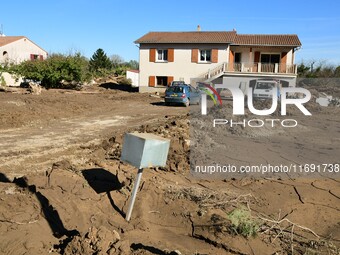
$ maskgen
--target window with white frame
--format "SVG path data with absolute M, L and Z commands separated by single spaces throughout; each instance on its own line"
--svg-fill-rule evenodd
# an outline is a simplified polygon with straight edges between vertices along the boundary
M 161 61 L 168 61 L 168 50 L 166 49 L 158 49 L 157 52 L 157 61 L 163 62 Z
M 211 60 L 211 50 L 200 50 L 200 62 L 210 62 Z

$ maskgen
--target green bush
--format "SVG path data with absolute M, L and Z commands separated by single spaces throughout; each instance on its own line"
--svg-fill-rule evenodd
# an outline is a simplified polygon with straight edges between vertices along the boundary
M 125 63 L 121 63 L 114 66 L 113 64 L 102 49 L 98 49 L 92 56 L 90 61 L 79 53 L 65 55 L 63 54 L 51 54 L 45 61 L 37 60 L 31 61 L 26 61 L 19 64 L 13 64 L 5 70 L 13 75 L 35 81 L 40 82 L 43 87 L 50 88 L 79 88 L 79 84 L 90 81 L 93 77 L 100 78 L 106 78 L 113 75 L 118 76 L 122 76 L 126 74 L 126 70 L 130 67 Z M 133 65 L 138 66 L 138 62 L 134 61 L 130 61 Z M 124 79 L 123 83 L 128 85 L 130 82 Z M 1 66 L 0 72 L 6 68 Z
M 6 82 L 2 74 L 6 69 L 6 67 L 0 64 L 0 86 L 5 86 L 6 84 Z
M 6 82 L 3 76 L 2 75 L 1 73 L 0 76 L 0 86 L 6 86 Z
M 71 82 L 82 83 L 90 80 L 91 76 L 87 59 L 79 53 L 75 53 L 77 54 L 71 55 L 53 54 L 44 61 L 37 60 L 33 61 L 25 61 L 20 64 L 16 65 L 12 65 L 9 70 L 13 74 L 32 80 L 36 81 L 40 81 L 42 86 L 48 88 L 58 88 L 63 87 L 62 81 Z
M 118 80 L 118 83 L 121 85 L 132 85 L 132 80 L 130 78 L 122 77 L 122 78 Z
M 231 222 L 231 230 L 237 234 L 241 235 L 247 238 L 250 237 L 255 237 L 260 227 L 260 224 L 258 220 L 254 219 L 251 215 L 250 211 L 248 209 L 241 207 L 243 208 L 238 208 L 233 210 L 233 211 L 228 214 L 228 217 Z
M 122 76 L 126 75 L 126 71 L 128 67 L 126 66 L 118 66 L 120 67 L 116 67 L 114 71 L 114 74 L 117 76 Z

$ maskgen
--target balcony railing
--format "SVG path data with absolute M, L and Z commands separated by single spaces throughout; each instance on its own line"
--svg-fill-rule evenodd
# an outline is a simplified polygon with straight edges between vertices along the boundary
M 243 62 L 241 63 L 225 63 L 226 67 L 225 71 L 230 72 L 236 72 L 257 73 L 264 73 L 283 74 L 297 74 L 297 68 L 295 64 L 290 64 L 272 63 L 274 64 L 266 63 L 247 62 Z
M 209 79 L 217 78 L 217 77 L 226 72 L 245 73 L 257 73 L 280 74 L 297 74 L 297 66 L 294 64 L 285 64 L 277 63 L 273 64 L 267 63 L 245 62 L 240 63 L 224 63 L 219 65 L 212 69 L 210 69 L 205 73 L 200 75 L 198 78 Z

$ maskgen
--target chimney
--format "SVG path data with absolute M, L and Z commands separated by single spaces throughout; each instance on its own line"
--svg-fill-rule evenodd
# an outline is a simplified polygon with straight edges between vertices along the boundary
M 201 28 L 199 24 L 197 27 L 197 31 L 200 32 L 201 30 Z

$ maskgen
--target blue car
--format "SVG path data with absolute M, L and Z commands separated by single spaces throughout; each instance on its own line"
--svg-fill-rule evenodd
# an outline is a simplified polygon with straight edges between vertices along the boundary
M 200 96 L 201 94 L 199 90 L 189 85 L 183 84 L 181 85 L 174 85 L 167 88 L 165 92 L 165 103 L 166 105 L 173 104 L 185 104 L 183 105 L 188 106 L 191 104 L 199 104 L 200 100 Z

